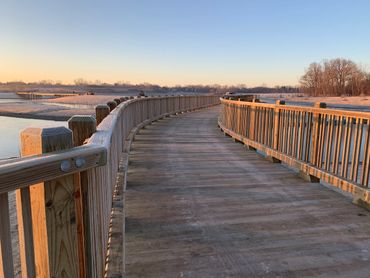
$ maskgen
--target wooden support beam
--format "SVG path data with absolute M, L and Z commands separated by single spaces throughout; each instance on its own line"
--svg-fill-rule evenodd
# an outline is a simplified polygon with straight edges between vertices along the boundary
M 248 150 L 252 151 L 256 151 L 258 150 L 254 147 L 250 145 L 245 145 L 245 148 Z
M 308 173 L 305 171 L 300 170 L 299 172 L 299 176 L 305 180 L 312 183 L 318 183 L 320 182 L 320 178 L 317 177 Z
M 267 160 L 273 163 L 281 163 L 281 160 L 272 156 L 266 156 L 266 160 Z

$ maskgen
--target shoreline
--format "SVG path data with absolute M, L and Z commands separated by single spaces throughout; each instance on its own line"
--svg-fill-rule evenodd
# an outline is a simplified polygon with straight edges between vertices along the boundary
M 33 119 L 45 120 L 60 121 L 68 121 L 71 117 L 72 116 L 66 115 L 43 115 L 32 113 L 24 113 L 12 112 L 8 112 L 0 111 L 0 116 L 16 118 Z

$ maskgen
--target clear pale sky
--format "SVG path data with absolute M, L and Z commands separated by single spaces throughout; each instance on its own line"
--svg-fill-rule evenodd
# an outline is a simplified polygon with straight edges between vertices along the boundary
M 131 0 L 112 1 L 44 0 L 1 0 L 0 9 L 0 81 L 37 81 L 46 79 L 59 80 L 69 84 L 79 77 L 93 81 L 97 79 L 105 82 L 128 81 L 135 83 L 150 82 L 164 85 L 185 84 L 245 84 L 249 86 L 264 85 L 295 85 L 309 63 L 337 57 L 347 58 L 369 67 L 370 63 L 370 0 L 288 0 L 254 0 L 237 1 L 229 0 Z

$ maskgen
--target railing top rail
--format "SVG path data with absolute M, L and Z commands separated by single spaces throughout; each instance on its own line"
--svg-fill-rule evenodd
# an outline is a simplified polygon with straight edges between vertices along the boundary
M 270 104 L 266 103 L 254 102 L 241 101 L 237 100 L 232 100 L 221 98 L 221 103 L 230 104 L 237 105 L 235 106 L 245 107 L 249 106 L 253 107 L 274 108 L 278 108 L 282 110 L 297 111 L 302 111 L 312 113 L 318 113 L 322 114 L 339 116 L 352 117 L 360 118 L 365 119 L 370 119 L 370 112 L 353 111 L 338 109 L 324 108 L 310 107 L 306 106 L 284 105 Z
M 131 103 L 143 100 L 141 99 L 132 99 L 121 104 L 106 117 L 98 127 L 96 132 L 92 137 L 93 139 L 89 141 L 86 145 L 66 150 L 37 155 L 6 160 L 0 162 L 0 194 L 32 185 L 33 184 L 50 180 L 98 166 L 105 165 L 106 161 L 107 149 L 109 143 L 110 137 L 105 134 L 111 133 L 120 111 L 124 109 Z M 84 164 L 78 167 L 76 165 L 76 161 Z
M 25 157 L 15 161 L 10 161 L 9 163 L 0 165 L 0 194 L 35 184 L 41 182 L 50 180 L 101 165 L 105 165 L 106 161 L 106 148 L 98 145 L 89 144 L 84 146 L 76 147 L 68 150 L 48 153 L 40 155 Z

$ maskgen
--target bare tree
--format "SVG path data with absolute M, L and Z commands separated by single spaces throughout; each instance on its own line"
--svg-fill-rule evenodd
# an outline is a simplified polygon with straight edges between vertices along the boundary
M 314 96 L 324 95 L 333 96 L 366 94 L 366 79 L 368 74 L 351 60 L 338 58 L 331 60 L 325 60 L 320 63 L 313 63 L 306 69 L 305 73 L 300 80 L 301 88 L 304 93 Z

